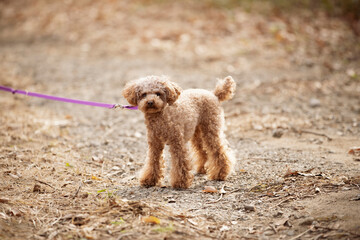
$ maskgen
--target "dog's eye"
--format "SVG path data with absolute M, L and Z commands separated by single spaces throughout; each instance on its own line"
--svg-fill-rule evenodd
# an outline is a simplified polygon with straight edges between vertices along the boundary
M 159 97 L 162 95 L 160 94 L 162 93 L 158 92 L 155 94 Z
M 141 95 L 141 98 L 145 98 L 147 95 L 148 94 L 144 93 Z

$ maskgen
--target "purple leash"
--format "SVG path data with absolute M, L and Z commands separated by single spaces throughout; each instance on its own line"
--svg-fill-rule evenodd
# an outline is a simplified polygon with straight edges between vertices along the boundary
M 1 86 L 0 85 L 0 90 L 10 92 L 14 94 L 22 94 L 28 96 L 36 97 L 51 100 L 65 102 L 77 104 L 87 105 L 89 106 L 102 107 L 111 109 L 118 108 L 136 110 L 139 108 L 137 106 L 125 105 L 115 104 L 111 104 L 95 102 L 79 100 L 72 99 L 54 96 L 31 92 L 20 90 L 16 90 L 9 87 Z

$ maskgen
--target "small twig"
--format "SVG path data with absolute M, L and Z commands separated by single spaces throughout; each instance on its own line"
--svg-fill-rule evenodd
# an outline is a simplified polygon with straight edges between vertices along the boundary
M 220 190 L 219 192 L 221 195 L 220 196 L 217 200 L 208 202 L 205 204 L 210 204 L 219 202 L 223 197 L 223 195 L 227 193 L 224 189 L 225 185 L 225 183 Z
M 315 226 L 316 229 L 321 229 L 319 228 L 326 230 L 333 231 L 337 231 L 342 232 L 353 235 L 353 236 L 360 237 L 360 235 L 357 233 L 353 232 L 338 228 L 333 228 L 322 226 Z
M 312 227 L 308 229 L 302 233 L 301 233 L 293 238 L 289 239 L 291 240 L 295 240 L 299 238 L 309 232 L 313 230 L 313 227 Z
M 306 130 L 301 130 L 300 133 L 306 133 L 315 135 L 325 137 L 330 141 L 334 140 L 333 139 L 325 134 L 321 133 L 318 133 Z
M 33 218 L 32 221 L 35 228 L 37 227 L 36 224 L 36 222 Z
M 324 234 L 320 234 L 318 235 L 311 239 L 313 240 L 317 240 L 324 236 Z
M 210 204 L 219 202 L 223 197 L 224 194 L 221 194 L 219 198 L 217 200 L 206 202 L 206 204 Z
M 74 196 L 73 197 L 74 200 L 77 196 L 82 186 L 82 183 L 80 182 L 79 186 Z
M 54 189 L 56 189 L 56 188 L 49 184 L 40 180 L 35 179 L 35 181 L 48 186 Z
M 282 201 L 278 204 L 276 205 L 278 206 L 282 205 L 284 203 L 290 201 L 288 200 L 293 200 L 297 198 L 294 197 L 290 197 Z
M 244 191 L 244 188 L 237 188 L 239 189 L 235 189 L 231 191 L 227 192 L 229 194 L 237 192 Z
M 134 233 L 124 233 L 124 234 L 119 236 L 117 239 L 118 240 L 122 240 L 120 239 L 126 238 L 132 235 L 134 235 Z M 123 232 L 123 229 L 122 230 Z
M 299 130 L 294 127 L 292 127 L 292 130 L 297 133 L 301 134 L 303 133 L 312 134 L 318 136 L 326 137 L 328 141 L 332 141 L 333 139 L 325 134 L 321 133 L 319 133 L 307 130 Z
M 278 232 L 274 225 L 270 224 L 269 225 L 274 232 L 277 233 L 278 233 Z
M 55 221 L 50 224 L 50 226 L 52 226 L 61 220 L 63 216 L 60 211 L 60 217 L 55 220 Z

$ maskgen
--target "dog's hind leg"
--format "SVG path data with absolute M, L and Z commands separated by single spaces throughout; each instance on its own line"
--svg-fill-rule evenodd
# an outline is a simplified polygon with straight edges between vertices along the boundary
M 196 173 L 201 174 L 205 174 L 206 172 L 206 170 L 205 165 L 208 159 L 208 156 L 204 146 L 202 134 L 199 126 L 197 126 L 195 130 L 195 132 L 191 140 L 192 148 L 194 152 L 196 155 L 195 166 L 196 164 Z
M 212 113 L 214 114 L 209 114 L 207 118 L 203 118 L 203 121 L 200 126 L 203 138 L 207 151 L 209 158 L 207 166 L 207 174 L 211 180 L 225 180 L 229 174 L 232 166 L 231 155 L 229 154 L 227 144 L 222 132 L 222 128 L 223 118 L 221 113 Z

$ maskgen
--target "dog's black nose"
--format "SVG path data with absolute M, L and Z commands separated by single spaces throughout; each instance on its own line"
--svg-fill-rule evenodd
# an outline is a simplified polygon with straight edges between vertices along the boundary
M 152 107 L 154 105 L 154 101 L 148 101 L 147 104 L 148 106 Z

